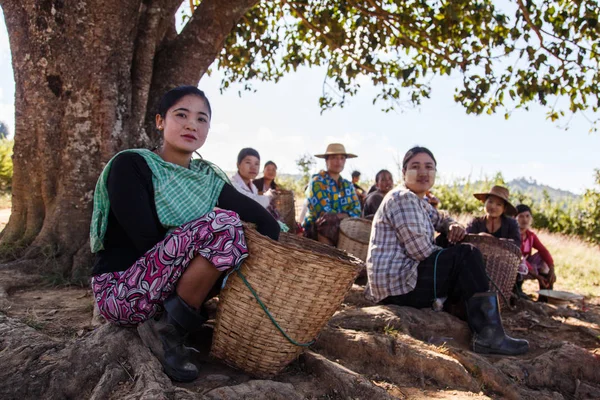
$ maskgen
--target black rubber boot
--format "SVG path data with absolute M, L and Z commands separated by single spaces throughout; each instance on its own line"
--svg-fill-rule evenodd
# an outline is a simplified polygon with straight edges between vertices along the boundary
M 539 295 L 537 301 L 540 302 L 548 303 L 548 297 L 544 295 Z M 553 290 L 553 285 L 552 283 L 549 287 L 545 288 L 543 288 L 540 284 L 539 288 L 540 290 L 545 289 Z M 549 275 L 550 274 L 542 274 L 540 273 L 541 276 L 547 279 L 548 279 Z
M 138 326 L 138 332 L 143 342 L 160 361 L 166 374 L 173 380 L 181 382 L 187 382 L 195 380 L 198 376 L 198 370 L 194 364 L 190 362 L 190 349 L 184 346 L 185 337 L 190 332 L 197 331 L 206 320 L 200 313 L 189 306 L 178 295 L 174 294 L 166 299 L 164 303 L 165 310 L 158 320 L 151 319 Z
M 527 340 L 519 339 L 515 339 L 505 334 L 501 319 L 497 297 L 496 293 L 488 292 L 477 293 L 467 301 L 467 312 L 469 325 L 473 333 L 472 342 L 473 351 L 484 354 L 492 354 L 515 355 L 523 354 L 527 352 L 529 348 L 529 344 Z
M 521 280 L 520 276 L 517 280 L 513 289 L 513 293 L 518 297 L 516 298 L 530 300 L 529 296 L 523 292 L 522 288 L 524 281 L 525 280 Z

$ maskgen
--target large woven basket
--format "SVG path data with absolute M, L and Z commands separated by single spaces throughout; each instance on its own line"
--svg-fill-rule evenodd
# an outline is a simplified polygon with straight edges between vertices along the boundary
M 339 237 L 337 247 L 338 249 L 342 249 L 364 261 L 366 261 L 370 236 L 371 231 L 372 221 L 359 218 L 345 218 L 340 223 Z
M 276 322 L 289 338 L 299 344 L 309 345 L 340 305 L 358 273 L 361 261 L 334 248 L 296 235 L 282 233 L 278 243 L 259 234 L 255 230 L 245 226 L 245 234 L 250 254 L 238 272 L 234 272 L 230 275 L 224 288 L 221 292 L 211 350 L 211 355 L 254 376 L 265 378 L 277 374 L 300 354 L 305 347 L 291 343 L 277 327 Z M 272 316 L 273 322 L 254 296 L 252 289 Z M 244 281 L 251 285 L 252 291 Z
M 284 190 L 278 189 L 274 197 L 275 208 L 279 213 L 283 221 L 289 228 L 291 233 L 296 231 L 295 210 L 294 194 L 293 191 L 288 190 Z
M 499 295 L 507 306 L 516 280 L 518 268 L 522 255 L 519 247 L 510 241 L 500 240 L 494 237 L 471 234 L 467 234 L 462 242 L 474 244 L 482 252 L 486 267 L 486 271 L 490 280 L 490 289 L 496 292 L 500 291 Z

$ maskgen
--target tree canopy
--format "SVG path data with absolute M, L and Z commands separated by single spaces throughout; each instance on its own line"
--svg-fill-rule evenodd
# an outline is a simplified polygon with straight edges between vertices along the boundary
M 456 88 L 455 99 L 468 112 L 473 114 L 504 112 L 507 119 L 513 109 L 525 107 L 536 102 L 546 107 L 548 117 L 554 121 L 568 115 L 588 111 L 597 112 L 600 105 L 599 92 L 598 5 L 596 0 L 513 0 L 509 1 L 475 0 L 434 1 L 430 0 L 399 1 L 395 0 L 302 0 L 296 1 L 260 2 L 242 18 L 228 37 L 216 65 L 224 71 L 223 89 L 233 82 L 243 82 L 251 90 L 251 80 L 277 81 L 285 74 L 304 65 L 325 66 L 326 72 L 320 104 L 322 109 L 343 105 L 348 96 L 356 94 L 360 87 L 359 75 L 366 76 L 379 90 L 374 102 L 379 101 L 385 110 L 419 103 L 431 95 L 431 80 L 436 75 L 462 75 L 462 85 Z

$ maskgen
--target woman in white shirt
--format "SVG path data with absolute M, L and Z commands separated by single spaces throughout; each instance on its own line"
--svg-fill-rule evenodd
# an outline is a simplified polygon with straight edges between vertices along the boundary
M 272 196 L 272 191 L 268 190 L 264 195 L 260 195 L 258 189 L 252 182 L 258 175 L 260 167 L 260 155 L 254 148 L 244 148 L 238 153 L 237 164 L 238 172 L 232 176 L 231 180 L 234 187 L 241 193 L 251 198 L 266 208 L 270 207 Z

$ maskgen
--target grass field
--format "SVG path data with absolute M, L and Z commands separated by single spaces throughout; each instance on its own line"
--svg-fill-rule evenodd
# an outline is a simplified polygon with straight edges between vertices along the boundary
M 533 228 L 541 241 L 547 248 L 553 257 L 555 264 L 555 270 L 557 277 L 557 281 L 554 286 L 554 290 L 562 290 L 576 293 L 588 296 L 600 296 L 600 246 L 590 244 L 578 238 L 544 231 L 539 231 Z M 458 221 L 465 226 L 471 220 L 472 216 L 464 214 L 453 217 Z M 527 281 L 524 287 L 527 293 L 538 289 L 537 283 L 534 285 Z
M 557 277 L 557 281 L 555 285 L 555 289 L 560 290 L 564 290 L 585 295 L 600 296 L 600 246 L 595 246 L 582 241 L 580 239 L 559 234 L 551 233 L 541 231 L 537 233 L 540 240 L 547 248 L 550 252 L 555 262 L 555 269 Z

